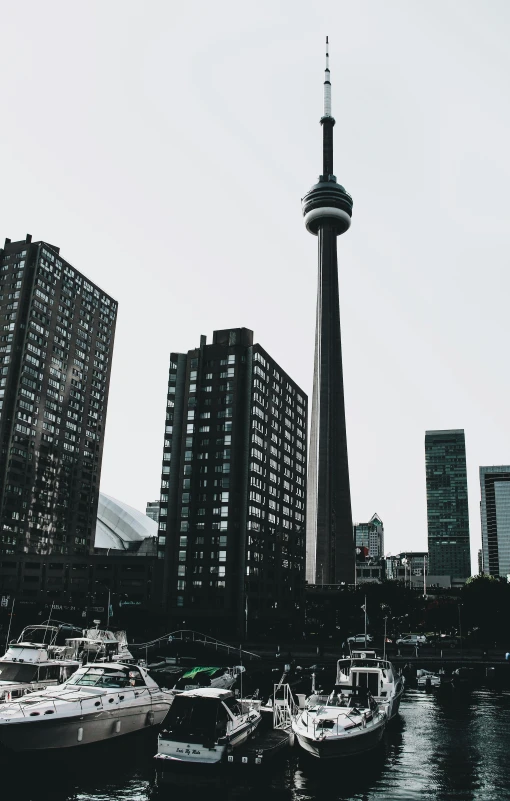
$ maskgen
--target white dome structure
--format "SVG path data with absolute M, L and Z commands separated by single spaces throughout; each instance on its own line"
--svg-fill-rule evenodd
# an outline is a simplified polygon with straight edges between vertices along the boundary
M 157 537 L 158 523 L 127 504 L 100 492 L 99 497 L 94 548 L 102 550 L 138 551 L 144 542 L 149 539 L 153 540 Z

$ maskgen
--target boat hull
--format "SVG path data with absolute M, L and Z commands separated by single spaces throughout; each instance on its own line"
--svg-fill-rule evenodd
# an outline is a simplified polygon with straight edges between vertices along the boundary
M 0 725 L 0 745 L 7 749 L 17 752 L 34 751 L 45 751 L 76 747 L 110 740 L 161 724 L 166 716 L 170 705 L 167 700 L 158 701 L 154 699 L 153 703 L 141 704 L 133 708 L 103 710 L 88 714 L 69 717 L 31 720 L 27 719 L 13 721 Z
M 388 722 L 392 721 L 398 714 L 401 700 L 404 692 L 404 688 L 403 686 L 399 692 L 398 692 L 386 702 L 383 700 L 378 700 L 380 707 L 387 713 Z
M 210 746 L 204 744 L 173 740 L 160 737 L 158 745 L 158 752 L 154 757 L 160 765 L 166 762 L 180 762 L 202 764 L 217 764 L 225 759 L 226 755 L 233 749 L 245 743 L 260 723 L 261 717 L 249 722 L 231 735 L 228 745 L 216 743 Z
M 349 757 L 364 753 L 376 747 L 381 742 L 385 727 L 385 719 L 378 724 L 350 735 L 326 737 L 316 739 L 294 729 L 298 743 L 307 753 L 317 758 L 326 759 Z

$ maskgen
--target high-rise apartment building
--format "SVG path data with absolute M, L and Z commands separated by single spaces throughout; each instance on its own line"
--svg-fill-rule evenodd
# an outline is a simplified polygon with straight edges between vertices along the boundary
M 13 554 L 87 554 L 93 549 L 111 362 L 117 310 L 117 303 L 61 257 L 58 248 L 45 242 L 33 242 L 28 235 L 25 241 L 11 242 L 8 238 L 0 252 L 0 555 Z
M 158 522 L 159 518 L 159 509 L 160 503 L 158 499 L 157 501 L 153 501 L 147 502 L 146 509 L 146 516 L 155 521 Z
M 354 523 L 354 540 L 356 548 L 364 547 L 368 549 L 368 558 L 373 559 L 381 559 L 384 555 L 384 526 L 379 516 L 375 513 L 368 523 Z
M 483 573 L 490 575 L 505 578 L 510 577 L 510 466 L 482 466 L 479 470 L 480 475 L 481 497 L 482 557 Z
M 164 604 L 176 622 L 239 633 L 254 633 L 276 625 L 282 627 L 299 619 L 304 584 L 307 435 L 307 396 L 259 344 L 253 344 L 253 332 L 245 328 L 215 331 L 211 345 L 201 336 L 200 347 L 183 354 L 171 353 L 170 360 L 160 506 L 158 554 L 165 564 Z
M 453 579 L 465 579 L 471 575 L 466 457 L 464 430 L 441 430 L 439 431 L 427 431 L 425 435 L 426 484 L 427 498 L 429 572 L 431 576 L 449 575 Z

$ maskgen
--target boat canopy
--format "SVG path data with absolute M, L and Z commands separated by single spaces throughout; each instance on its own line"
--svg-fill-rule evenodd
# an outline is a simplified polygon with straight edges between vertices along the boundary
M 207 741 L 215 742 L 219 737 L 225 736 L 229 715 L 221 697 L 182 694 L 175 697 L 167 717 L 163 737 L 167 739 L 173 739 L 192 742 Z
M 193 679 L 199 674 L 204 674 L 212 677 L 221 668 L 215 667 L 207 667 L 197 666 L 185 672 L 182 676 L 182 678 L 189 678 Z

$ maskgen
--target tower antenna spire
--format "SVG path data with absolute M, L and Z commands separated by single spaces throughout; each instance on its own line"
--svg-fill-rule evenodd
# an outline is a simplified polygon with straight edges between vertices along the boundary
M 324 92 L 324 117 L 331 117 L 331 83 L 330 79 L 329 58 L 329 38 L 330 37 L 326 36 L 326 64 L 325 69 Z
M 335 124 L 335 120 L 331 112 L 331 87 L 329 63 L 329 37 L 326 37 L 326 58 L 324 88 L 324 100 L 323 115 L 321 119 L 321 124 L 323 128 L 323 180 L 335 180 L 333 173 L 333 127 Z

